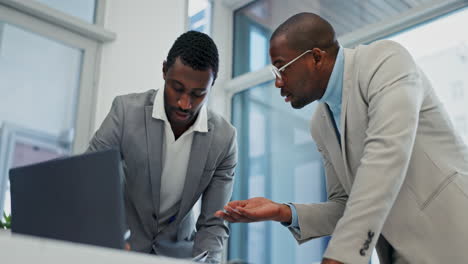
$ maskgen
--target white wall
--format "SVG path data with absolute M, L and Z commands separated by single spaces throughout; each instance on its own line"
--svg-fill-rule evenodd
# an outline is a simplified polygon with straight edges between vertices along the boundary
M 116 33 L 118 38 L 114 41 L 103 46 L 98 87 L 98 92 L 95 121 L 95 130 L 99 127 L 109 110 L 114 97 L 118 95 L 160 88 L 163 84 L 162 75 L 162 63 L 176 38 L 185 31 L 186 15 L 186 0 L 173 0 L 169 1 L 155 0 L 140 0 L 136 1 L 122 0 L 108 0 L 104 25 L 106 29 Z

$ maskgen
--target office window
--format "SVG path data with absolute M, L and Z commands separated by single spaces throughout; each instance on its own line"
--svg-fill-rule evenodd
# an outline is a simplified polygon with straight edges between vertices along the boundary
M 8 169 L 14 166 L 23 165 L 56 157 L 51 150 L 57 148 L 62 149 L 61 144 L 66 145 L 66 149 L 70 150 L 74 139 L 78 93 L 81 75 L 83 51 L 77 48 L 71 47 L 8 23 L 1 23 L 0 64 L 0 118 L 1 133 L 4 140 L 0 143 L 5 151 L 0 158 L 3 159 L 0 175 L 0 203 L 0 211 L 4 207 L 8 213 L 9 206 L 8 187 Z M 21 136 L 22 140 L 13 142 L 13 136 L 6 136 L 11 130 L 11 124 L 26 130 L 32 130 L 37 132 Z M 49 147 L 43 147 L 42 140 L 36 140 L 37 135 L 43 133 L 49 135 Z
M 325 181 L 321 158 L 310 136 L 309 122 L 315 107 L 314 103 L 300 110 L 292 109 L 290 105 L 285 103 L 271 81 L 236 94 L 233 98 L 232 121 L 238 132 L 239 160 L 236 176 L 233 199 L 245 199 L 258 196 L 262 196 L 276 201 L 306 203 L 326 201 Z M 229 261 L 239 260 L 243 263 L 268 264 L 297 263 L 314 263 L 320 261 L 325 248 L 328 242 L 328 238 L 316 239 L 299 247 L 287 229 L 277 222 L 260 222 L 251 224 L 231 224 L 232 233 L 229 244 Z
M 468 143 L 468 130 L 467 126 L 468 114 L 468 34 L 465 33 L 468 22 L 468 9 L 466 8 L 436 19 L 425 24 L 419 25 L 387 38 L 400 43 L 407 48 L 414 58 L 417 63 L 430 79 L 437 94 L 443 103 L 457 130 L 463 138 L 466 143 Z
M 250 41 L 249 46 L 249 53 L 252 54 L 249 59 L 249 70 L 254 71 L 259 70 L 269 63 L 269 58 L 268 54 L 264 50 L 269 44 L 269 40 L 267 36 L 268 35 L 266 30 L 260 27 L 252 26 L 248 36 Z M 255 52 L 257 51 L 264 51 L 262 52 Z
M 59 11 L 83 20 L 91 24 L 95 23 L 95 18 L 96 0 L 78 0 L 80 1 L 74 0 L 33 0 L 39 2 Z
M 0 94 L 0 124 L 5 121 L 10 121 L 34 129 L 58 136 L 62 134 L 73 134 L 73 127 L 75 122 L 78 88 L 79 88 L 83 53 L 81 49 L 71 47 L 8 23 L 3 23 L 0 51 Z
M 211 24 L 212 0 L 189 0 L 188 3 L 189 30 L 193 30 L 205 33 L 209 35 L 211 34 Z
M 87 25 L 78 19 L 74 19 L 56 12 L 50 12 L 52 8 L 66 7 L 76 11 L 87 9 L 89 16 L 94 18 L 95 4 L 85 0 L 71 4 L 67 4 L 73 1 L 44 1 L 45 5 L 32 1 L 1 1 L 0 6 L 0 180 L 0 214 L 4 209 L 9 212 L 8 170 L 13 167 L 50 159 L 73 152 L 78 153 L 84 151 L 92 132 L 95 92 L 98 49 L 100 44 L 115 39 L 114 34 L 97 25 Z M 99 12 L 96 20 L 102 21 L 103 12 Z M 101 0 L 99 6 L 102 7 L 106 0 Z
M 372 0 L 358 1 L 322 0 L 298 0 L 294 1 L 274 0 L 258 0 L 234 12 L 234 54 L 233 58 L 234 62 L 233 77 L 252 71 L 256 70 L 259 66 L 264 67 L 269 63 L 268 60 L 258 60 L 255 68 L 250 67 L 249 62 L 251 58 L 259 56 L 268 56 L 268 42 L 260 41 L 256 44 L 257 48 L 249 47 L 250 43 L 256 39 L 258 35 L 252 35 L 251 32 L 261 32 L 262 37 L 268 40 L 275 28 L 293 14 L 304 12 L 313 12 L 319 14 L 330 22 L 334 27 L 339 38 L 340 37 L 373 24 L 384 21 L 408 11 L 428 3 L 433 2 L 432 0 L 407 1 L 403 0 L 381 1 L 370 1 Z

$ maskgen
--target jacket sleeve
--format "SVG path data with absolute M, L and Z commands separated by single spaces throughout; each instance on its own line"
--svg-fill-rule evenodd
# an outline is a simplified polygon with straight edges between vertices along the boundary
M 328 201 L 323 203 L 307 204 L 294 204 L 298 215 L 299 231 L 293 228 L 289 228 L 296 240 L 301 244 L 315 238 L 331 235 L 334 229 L 336 224 L 343 214 L 346 202 L 348 197 L 337 177 L 335 169 L 324 152 L 323 148 L 318 147 L 319 152 L 322 154 L 326 177 L 326 184 L 328 199 Z
M 198 232 L 196 232 L 193 253 L 193 257 L 206 250 L 209 252 L 208 259 L 208 263 L 217 263 L 221 262 L 223 246 L 229 234 L 229 229 L 226 221 L 214 216 L 215 211 L 222 209 L 224 205 L 228 203 L 231 198 L 233 186 L 234 171 L 237 164 L 237 148 L 236 135 L 235 130 L 222 156 L 222 160 L 215 170 L 212 178 L 202 197 L 201 206 L 201 213 L 196 224 Z
M 120 151 L 121 139 L 122 138 L 123 124 L 124 113 L 123 104 L 120 97 L 116 97 L 113 101 L 110 111 L 104 120 L 100 127 L 96 132 L 91 140 L 88 148 L 86 152 L 92 152 L 107 149 L 116 149 Z
M 365 137 L 363 154 L 356 173 L 343 216 L 338 222 L 333 233 L 324 257 L 340 261 L 346 263 L 367 264 L 389 213 L 396 199 L 406 175 L 418 127 L 419 112 L 421 107 L 424 94 L 419 71 L 411 57 L 405 49 L 393 42 L 385 41 L 377 45 L 367 54 L 363 54 L 369 62 L 359 74 L 359 83 L 366 101 L 368 105 L 368 124 Z

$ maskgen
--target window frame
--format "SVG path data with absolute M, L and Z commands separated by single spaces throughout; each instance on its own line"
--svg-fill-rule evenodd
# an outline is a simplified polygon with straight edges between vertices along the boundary
M 206 9 L 205 9 L 207 13 L 206 14 L 208 22 L 207 25 L 207 30 L 206 34 L 210 35 L 211 36 L 212 35 L 212 31 L 213 15 L 214 5 L 216 0 L 207 0 L 209 3 L 209 7 Z M 185 31 L 191 30 L 190 27 L 189 4 L 190 5 L 189 0 L 185 0 L 185 5 L 186 15 L 184 25 L 185 23 Z
M 94 126 L 98 84 L 100 62 L 102 49 L 102 45 L 116 39 L 116 34 L 103 28 L 107 0 L 96 0 L 95 20 L 95 24 L 88 23 L 80 19 L 64 13 L 38 2 L 22 0 L 0 0 L 0 21 L 5 22 L 0 24 L 0 29 L 3 29 L 5 23 L 14 25 L 33 33 L 81 50 L 83 55 L 79 83 L 78 97 L 75 114 L 74 137 L 65 143 L 71 145 L 70 153 L 79 153 L 85 150 L 94 131 Z M 0 209 L 3 209 L 7 173 L 0 174 Z M 7 160 L 0 160 L 0 171 L 6 170 Z M 6 133 L 12 129 L 7 129 L 7 122 L 4 122 L 2 132 Z M 54 140 L 46 139 L 50 143 Z M 37 138 L 43 138 L 39 134 Z M 6 146 L 0 146 L 3 150 Z M 7 142 L 2 142 L 3 145 L 7 144 Z
M 78 153 L 84 151 L 94 130 L 94 124 L 97 92 L 98 86 L 99 70 L 102 44 L 112 41 L 116 39 L 115 33 L 106 30 L 102 27 L 106 3 L 107 0 L 98 0 L 95 13 L 96 15 L 96 24 L 90 24 L 72 16 L 56 10 L 38 2 L 15 0 L 0 0 L 0 21 L 17 26 L 38 35 L 46 37 L 74 48 L 80 49 L 83 53 L 78 96 L 75 118 L 75 137 L 73 142 L 72 153 Z
M 403 13 L 396 17 L 371 25 L 365 27 L 357 31 L 346 34 L 338 39 L 342 47 L 351 48 L 363 43 L 368 43 L 413 27 L 417 25 L 431 20 L 468 6 L 468 0 L 437 0 L 421 6 Z M 232 22 L 236 10 L 256 0 L 223 0 L 224 9 L 231 12 L 228 18 L 231 24 L 223 27 L 213 27 L 213 35 L 216 40 L 218 36 L 224 37 L 216 42 L 219 45 L 226 45 L 226 48 L 220 51 L 220 57 L 226 59 L 224 65 L 226 65 L 228 73 L 218 78 L 223 80 L 221 87 L 224 93 L 224 109 L 220 109 L 224 114 L 227 120 L 231 120 L 232 99 L 235 94 L 274 79 L 268 66 L 256 71 L 243 74 L 232 79 L 233 62 L 232 58 L 233 54 L 233 38 L 234 32 Z M 216 15 L 217 8 L 215 14 L 213 21 L 213 26 L 223 22 L 223 17 Z

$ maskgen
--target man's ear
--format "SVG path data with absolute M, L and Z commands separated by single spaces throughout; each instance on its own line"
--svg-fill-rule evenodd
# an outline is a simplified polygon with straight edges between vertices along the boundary
M 323 57 L 323 55 L 322 50 L 321 50 L 318 48 L 313 48 L 312 53 L 312 55 L 315 61 L 315 63 L 318 63 L 322 61 Z
M 162 67 L 163 75 L 163 79 L 166 80 L 166 76 L 168 68 L 167 70 L 167 63 L 166 59 L 163 63 L 163 69 Z
M 323 65 L 325 57 L 325 51 L 322 50 L 318 48 L 314 48 L 312 51 L 312 55 L 314 59 L 315 65 L 320 68 Z

